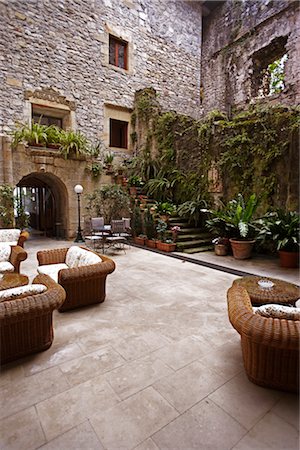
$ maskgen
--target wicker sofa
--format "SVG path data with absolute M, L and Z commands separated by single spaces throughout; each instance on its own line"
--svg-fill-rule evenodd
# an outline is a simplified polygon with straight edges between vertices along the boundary
M 113 260 L 103 255 L 101 257 L 94 252 L 83 247 L 79 247 L 81 250 L 85 259 L 84 265 L 70 267 L 68 260 L 68 251 L 75 248 L 65 248 L 43 251 L 38 251 L 37 256 L 39 265 L 38 270 L 39 273 L 47 273 L 61 285 L 66 290 L 66 301 L 59 307 L 59 311 L 62 312 L 88 305 L 104 302 L 106 294 L 106 281 L 107 275 L 112 273 L 115 269 L 115 264 Z M 88 263 L 88 258 L 92 258 L 92 263 Z
M 0 358 L 1 364 L 11 361 L 30 354 L 48 349 L 51 345 L 53 341 L 53 333 L 52 316 L 53 310 L 58 308 L 64 302 L 65 296 L 64 289 L 56 283 L 49 277 L 45 275 L 37 275 L 33 281 L 33 284 L 42 284 L 48 289 L 41 293 L 11 300 L 1 301 L 0 306 Z
M 252 307 L 251 301 L 246 289 L 237 285 L 233 285 L 228 291 L 227 295 L 229 319 L 233 327 L 237 330 L 241 337 L 241 341 L 244 365 L 249 380 L 258 385 L 289 391 L 296 392 L 299 390 L 299 353 L 300 321 L 274 318 L 266 318 L 254 313 Z
M 17 245 L 21 247 L 24 247 L 24 242 L 28 239 L 29 235 L 30 234 L 26 231 L 22 231 L 19 229 L 0 229 L 0 243 L 7 243 L 10 245 Z
M 18 246 L 11 246 L 8 244 L 4 244 L 0 243 L 0 275 L 8 272 L 12 272 L 19 273 L 20 271 L 20 266 L 21 262 L 27 259 L 27 253 L 22 247 Z

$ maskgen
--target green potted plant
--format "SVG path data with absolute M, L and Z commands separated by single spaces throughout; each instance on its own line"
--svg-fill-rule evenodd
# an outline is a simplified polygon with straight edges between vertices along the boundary
M 169 202 L 156 202 L 156 210 L 160 217 L 160 218 L 166 222 L 168 222 L 171 215 L 175 213 L 176 209 L 176 207 L 173 203 Z
M 107 173 L 111 173 L 112 171 L 112 167 L 114 159 L 114 154 L 111 152 L 109 151 L 105 153 L 104 158 L 104 162 L 106 169 Z
M 144 226 L 147 237 L 146 245 L 150 248 L 156 248 L 156 230 L 154 218 L 152 214 L 150 208 L 151 210 L 150 206 L 148 206 L 144 214 Z
M 232 237 L 233 229 L 227 225 L 227 222 L 223 219 L 222 215 L 223 213 L 218 210 L 212 210 L 210 218 L 206 220 L 206 227 L 215 237 L 211 240 L 214 245 L 215 254 L 218 256 L 225 256 L 228 254 L 230 246 L 229 238 Z
M 258 205 L 258 199 L 254 193 L 245 201 L 242 194 L 238 194 L 236 199 L 229 201 L 223 208 L 216 210 L 209 210 L 213 217 L 219 218 L 218 219 L 220 227 L 221 224 L 227 229 L 230 237 L 229 239 L 233 253 L 234 259 L 247 259 L 251 257 L 252 249 L 255 243 L 255 239 L 254 238 L 256 234 L 254 215 Z
M 54 125 L 53 125 L 46 127 L 47 141 L 47 147 L 55 149 L 59 149 L 60 147 L 61 133 L 61 129 Z
M 157 242 L 157 248 L 162 251 L 169 252 L 174 251 L 176 248 L 176 243 L 174 243 L 172 239 L 168 238 L 167 237 L 167 230 L 168 226 L 166 222 L 162 219 L 158 219 L 158 220 L 156 228 L 159 239 Z
M 18 127 L 12 134 L 13 137 L 12 142 L 13 149 L 20 143 L 24 143 L 30 146 L 35 146 L 41 147 L 46 146 L 47 140 L 47 127 L 37 122 L 32 121 L 31 126 L 25 125 Z
M 128 179 L 128 183 L 130 195 L 134 196 L 134 198 L 137 194 L 137 188 L 141 188 L 144 184 L 142 179 L 141 176 L 137 175 L 131 175 Z
M 137 245 L 145 245 L 146 237 L 143 233 L 143 228 L 142 215 L 140 209 L 138 205 L 136 205 L 133 210 L 132 221 L 132 229 L 133 233 L 134 241 Z
M 299 263 L 299 248 L 300 244 L 299 233 L 299 223 L 300 215 L 295 211 L 286 211 L 279 209 L 276 211 L 267 213 L 263 218 L 258 221 L 259 230 L 258 239 L 265 241 L 273 241 L 279 254 L 280 262 L 281 267 L 289 268 L 298 267 Z
M 68 157 L 73 155 L 77 158 L 83 155 L 87 154 L 88 143 L 86 138 L 81 132 L 67 131 L 61 130 L 60 147 L 60 151 L 66 160 Z

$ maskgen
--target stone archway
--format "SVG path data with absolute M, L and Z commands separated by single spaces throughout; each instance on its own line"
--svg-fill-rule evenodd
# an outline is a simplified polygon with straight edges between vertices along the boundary
M 69 202 L 67 189 L 64 183 L 55 175 L 50 173 L 33 172 L 23 177 L 17 185 L 17 193 L 23 206 L 30 217 L 30 227 L 49 237 L 65 238 L 68 236 L 69 222 Z

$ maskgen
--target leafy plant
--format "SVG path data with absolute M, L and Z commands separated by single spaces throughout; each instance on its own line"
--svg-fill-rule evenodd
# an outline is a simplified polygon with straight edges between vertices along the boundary
M 223 228 L 227 235 L 240 239 L 249 239 L 256 231 L 254 219 L 254 214 L 258 205 L 258 199 L 254 193 L 245 201 L 242 194 L 238 194 L 236 199 L 230 201 L 220 209 L 214 210 L 208 210 L 212 216 L 212 218 L 216 218 L 213 224 L 219 229 Z
M 20 143 L 25 143 L 32 146 L 41 144 L 46 145 L 48 137 L 47 136 L 47 127 L 37 122 L 32 121 L 31 126 L 27 125 L 22 125 L 18 126 L 16 130 L 12 132 L 13 139 L 12 140 L 12 145 L 14 149 Z
M 81 155 L 86 155 L 88 152 L 88 143 L 86 137 L 80 132 L 67 131 L 61 130 L 60 150 L 61 154 L 62 154 L 66 160 L 70 155 L 75 155 L 73 156 L 78 157 Z
M 91 173 L 94 178 L 98 178 L 102 174 L 103 170 L 103 167 L 101 163 L 97 162 L 92 162 L 90 165 L 89 163 L 86 169 Z
M 258 239 L 264 242 L 269 241 L 274 241 L 277 250 L 292 251 L 299 251 L 300 240 L 299 237 L 299 223 L 300 217 L 298 213 L 294 211 L 285 211 L 279 208 L 277 211 L 268 213 L 261 219 L 257 221 L 259 229 Z
M 166 222 L 160 219 L 158 219 L 156 229 L 159 239 L 160 240 L 163 242 L 165 242 L 166 238 L 166 234 L 167 228 L 168 227 Z
M 8 184 L 4 184 L 0 185 L 0 221 L 2 226 L 8 228 L 12 227 L 14 223 L 14 208 L 13 187 Z
M 86 208 L 90 216 L 99 217 L 104 217 L 105 223 L 110 223 L 114 219 L 120 219 L 124 217 L 128 216 L 130 208 L 130 200 L 128 195 L 123 188 L 119 185 L 103 185 L 86 196 L 87 202 Z
M 169 202 L 156 202 L 156 205 L 155 203 L 157 213 L 161 215 L 172 215 L 176 210 L 176 206 L 173 204 Z
M 30 220 L 30 214 L 26 212 L 24 207 L 20 199 L 18 197 L 14 199 L 14 203 L 17 214 L 16 221 L 16 226 L 22 230 L 26 228 L 28 228 Z
M 58 126 L 52 125 L 47 127 L 46 127 L 47 143 L 48 144 L 55 144 L 59 146 L 60 145 L 62 130 L 57 127 Z
M 128 185 L 131 187 L 142 187 L 144 184 L 141 177 L 137 175 L 133 175 L 128 178 Z
M 194 200 L 187 201 L 183 203 L 179 206 L 178 207 L 177 211 L 179 216 L 188 219 L 189 222 L 193 222 L 196 226 L 198 226 L 201 220 L 202 215 L 203 211 L 202 210 L 207 207 L 207 203 L 206 202 L 199 194 Z
M 107 165 L 111 165 L 113 163 L 114 159 L 114 154 L 111 152 L 107 152 L 104 156 L 104 163 Z
M 139 236 L 142 234 L 143 230 L 142 218 L 141 211 L 138 205 L 136 205 L 133 210 L 132 219 L 132 227 L 133 235 L 135 236 Z
M 148 206 L 144 214 L 144 224 L 145 232 L 149 240 L 150 239 L 154 239 L 156 236 L 156 231 L 155 222 L 152 214 L 150 208 L 151 210 L 150 206 Z

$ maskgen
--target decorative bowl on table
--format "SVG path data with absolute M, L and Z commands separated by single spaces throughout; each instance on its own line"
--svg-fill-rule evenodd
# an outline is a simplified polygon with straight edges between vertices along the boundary
M 274 285 L 274 283 L 270 280 L 266 279 L 262 279 L 258 281 L 258 285 L 263 289 L 271 289 Z

